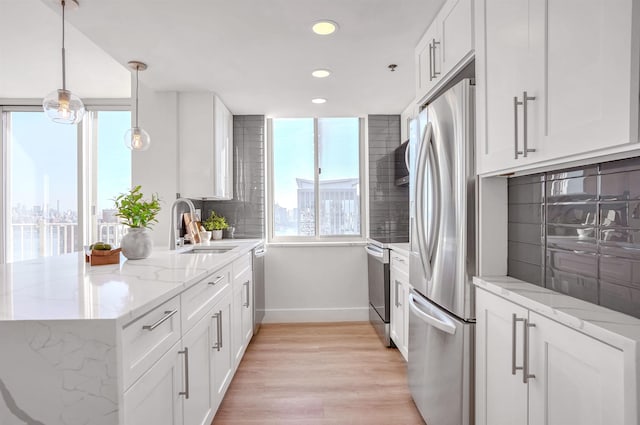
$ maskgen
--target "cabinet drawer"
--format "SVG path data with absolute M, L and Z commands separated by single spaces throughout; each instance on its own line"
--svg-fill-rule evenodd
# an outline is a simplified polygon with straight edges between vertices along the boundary
M 247 269 L 251 271 L 252 263 L 252 255 L 250 251 L 248 253 L 234 261 L 233 264 L 233 271 L 234 281 L 238 280 L 240 275 L 244 273 Z
M 211 274 L 181 294 L 181 303 L 182 325 L 183 333 L 186 333 L 199 319 L 205 315 L 211 306 L 217 301 L 216 298 L 229 284 L 231 279 L 231 266 L 229 265 Z
M 180 297 L 176 296 L 125 327 L 122 332 L 123 376 L 124 388 L 127 388 L 146 371 L 172 346 L 179 341 L 181 329 Z
M 397 269 L 402 272 L 408 275 L 409 273 L 409 259 L 403 255 L 399 254 L 396 252 L 392 251 L 390 257 L 390 266 Z

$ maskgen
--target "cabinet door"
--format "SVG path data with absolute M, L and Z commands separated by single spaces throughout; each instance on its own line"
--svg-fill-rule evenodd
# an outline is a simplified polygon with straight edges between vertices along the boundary
M 200 320 L 196 325 L 183 336 L 183 345 L 188 357 L 188 367 L 185 371 L 185 380 L 188 384 L 188 396 L 184 400 L 184 425 L 208 425 L 212 420 L 214 411 L 211 381 L 213 376 L 212 359 L 211 318 L 207 315 Z
M 624 363 L 623 352 L 599 341 L 532 312 L 530 312 L 530 323 L 535 326 L 530 328 L 530 373 L 536 376 L 529 379 L 529 397 L 530 425 L 564 425 L 569 424 L 592 425 L 623 424 L 624 420 Z
M 508 301 L 477 288 L 476 295 L 476 311 L 477 315 L 476 330 L 476 424 L 481 425 L 527 425 L 527 387 L 522 378 L 522 370 L 517 369 L 514 376 L 513 367 L 521 367 L 523 363 L 523 322 L 513 320 L 528 318 L 527 310 Z
M 515 160 L 516 145 L 515 120 L 519 119 L 519 150 L 522 150 L 522 107 L 514 105 L 514 97 L 521 98 L 524 90 L 533 90 L 527 87 L 526 78 L 527 59 L 530 55 L 530 47 L 531 30 L 529 21 L 528 0 L 481 0 L 477 2 L 476 20 L 479 30 L 477 37 L 476 69 L 478 80 L 478 108 L 477 165 L 480 173 L 499 170 L 525 163 L 531 159 L 521 157 Z
M 530 2 L 531 42 L 533 56 L 529 62 L 529 86 L 536 99 L 530 103 L 529 114 L 531 147 L 537 150 L 531 155 L 539 160 L 552 159 L 587 152 L 637 141 L 638 93 L 638 35 L 633 33 L 634 13 L 632 0 L 594 0 L 586 2 L 577 0 L 537 0 Z
M 391 269 L 391 274 L 390 279 L 391 283 L 390 292 L 390 303 L 391 307 L 390 314 L 390 336 L 402 354 L 402 348 L 405 344 L 404 337 L 404 329 L 405 325 L 404 321 L 403 306 L 404 302 L 403 297 L 402 281 L 399 278 L 398 273 L 395 269 Z
M 137 381 L 125 392 L 123 400 L 124 406 L 124 424 L 179 425 L 183 424 L 182 397 L 179 392 L 184 391 L 182 376 L 183 355 L 179 354 L 181 344 L 177 343 L 163 356 Z
M 231 113 L 217 96 L 214 99 L 214 127 L 213 156 L 212 160 L 214 172 L 213 175 L 213 194 L 210 196 L 216 199 L 233 199 L 233 194 L 232 188 L 233 182 L 233 169 L 232 171 L 233 162 L 232 125 L 230 129 L 229 124 Z
M 250 268 L 242 281 L 242 324 L 243 344 L 247 347 L 253 335 L 253 285 L 252 272 Z
M 438 24 L 434 21 L 428 29 L 415 50 L 416 80 L 416 99 L 420 103 L 427 94 L 435 85 L 441 75 L 441 64 L 439 60 L 442 50 L 438 32 Z
M 213 369 L 212 392 L 214 396 L 214 411 L 217 410 L 231 381 L 233 374 L 233 354 L 231 341 L 232 305 L 232 295 L 230 289 L 223 298 L 213 307 L 212 314 L 212 337 Z
M 473 51 L 473 38 L 474 34 L 473 27 L 473 6 L 471 0 L 451 0 L 444 5 L 442 10 L 439 14 L 439 21 L 441 40 L 441 66 L 442 76 L 446 75 L 467 56 Z

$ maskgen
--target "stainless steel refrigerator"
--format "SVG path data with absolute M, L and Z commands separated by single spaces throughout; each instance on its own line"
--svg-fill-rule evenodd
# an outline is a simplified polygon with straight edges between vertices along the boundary
M 472 277 L 476 272 L 476 189 L 474 146 L 474 87 L 472 79 L 463 79 L 428 104 L 411 126 L 410 145 L 411 170 L 410 183 L 410 282 L 414 288 L 410 294 L 408 378 L 412 396 L 425 421 L 430 425 L 473 425 L 474 326 L 475 318 Z

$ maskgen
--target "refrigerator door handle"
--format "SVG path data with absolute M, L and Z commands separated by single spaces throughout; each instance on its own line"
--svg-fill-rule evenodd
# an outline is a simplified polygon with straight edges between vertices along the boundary
M 425 166 L 426 162 L 422 157 L 429 151 L 428 146 L 432 137 L 433 129 L 432 124 L 428 123 L 425 129 L 423 138 L 418 150 L 418 157 L 416 163 L 417 167 L 416 172 L 416 219 L 417 241 L 420 253 L 420 261 L 427 281 L 431 280 L 431 269 L 430 258 L 426 258 L 428 252 L 424 237 L 424 185 Z
M 412 291 L 409 296 L 409 302 L 410 310 L 419 318 L 425 322 L 442 331 L 451 335 L 456 334 L 456 325 L 454 321 L 450 319 L 447 315 L 440 311 L 434 306 L 420 302 L 417 295 Z
M 431 139 L 429 141 L 429 151 L 428 160 L 432 170 L 430 182 L 431 188 L 430 194 L 432 202 L 431 212 L 429 215 L 430 222 L 428 243 L 426 247 L 427 249 L 427 260 L 430 266 L 433 258 L 435 246 L 439 238 L 441 218 L 441 202 L 442 182 L 434 145 Z

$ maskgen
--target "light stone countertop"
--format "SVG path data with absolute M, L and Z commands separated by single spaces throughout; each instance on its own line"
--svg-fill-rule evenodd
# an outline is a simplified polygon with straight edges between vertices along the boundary
M 199 244 L 194 247 L 233 247 L 229 252 L 217 254 L 209 253 L 182 253 L 194 248 L 188 245 L 175 251 L 155 247 L 151 256 L 142 260 L 128 260 L 122 256 L 120 264 L 95 266 L 85 263 L 84 253 L 77 253 L 13 263 L 0 266 L 0 321 L 35 320 L 56 320 L 113 319 L 124 324 L 178 294 L 223 266 L 229 264 L 261 243 L 261 239 L 230 239 Z
M 640 340 L 640 319 L 621 313 L 603 307 L 507 276 L 483 276 L 473 278 L 473 282 L 476 286 L 542 315 L 597 339 L 614 346 L 631 348 L 636 346 Z

